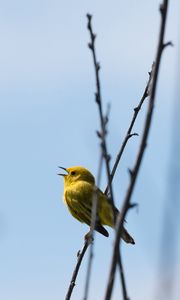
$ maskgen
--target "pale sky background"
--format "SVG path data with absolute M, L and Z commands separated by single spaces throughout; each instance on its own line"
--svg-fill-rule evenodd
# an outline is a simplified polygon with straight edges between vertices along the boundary
M 95 132 L 99 127 L 97 108 L 94 100 L 95 82 L 91 54 L 87 46 L 89 35 L 86 28 L 86 13 L 93 13 L 93 28 L 97 35 L 97 55 L 102 67 L 101 72 L 102 93 L 104 104 L 111 103 L 108 143 L 108 148 L 114 160 L 130 121 L 134 109 L 142 95 L 155 54 L 159 29 L 160 17 L 158 10 L 159 1 L 101 1 L 73 1 L 8 0 L 0 2 L 0 126 L 1 148 L 0 231 L 0 300 L 55 300 L 64 299 L 75 263 L 77 251 L 81 248 L 84 236 L 88 228 L 72 218 L 62 202 L 63 180 L 57 176 L 58 165 L 65 166 L 82 165 L 90 169 L 96 176 L 99 156 L 99 146 Z M 158 84 L 157 100 L 148 145 L 133 196 L 133 202 L 139 202 L 139 208 L 129 211 L 127 218 L 127 228 L 137 241 L 135 246 L 123 244 L 122 254 L 130 299 L 147 300 L 155 299 L 158 275 L 159 254 L 161 239 L 164 203 L 167 195 L 169 166 L 171 166 L 174 111 L 178 83 L 177 79 L 180 49 L 179 32 L 180 2 L 170 1 L 166 34 L 167 41 L 172 40 L 176 47 L 166 49 L 162 59 Z M 97 233 L 95 245 L 95 254 L 89 299 L 95 300 L 103 299 L 109 271 L 114 233 L 110 230 L 109 240 Z M 129 180 L 127 169 L 133 165 L 140 138 L 130 139 L 114 181 L 114 190 L 117 208 L 121 206 Z M 82 299 L 83 295 L 87 260 L 87 255 L 82 265 L 72 299 Z M 141 134 L 147 101 L 135 125 L 135 131 Z M 118 273 L 112 300 L 121 299 L 121 291 Z M 180 291 L 177 279 L 173 300 L 179 300 Z M 176 269 L 178 278 L 180 278 L 180 264 L 177 256 Z M 103 170 L 102 189 L 106 186 L 105 170 Z M 171 237 L 167 235 L 167 246 Z

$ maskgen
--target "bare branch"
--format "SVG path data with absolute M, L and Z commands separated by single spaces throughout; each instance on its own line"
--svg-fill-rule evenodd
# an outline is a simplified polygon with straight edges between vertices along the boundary
M 123 299 L 126 300 L 130 300 L 127 293 L 126 283 L 125 279 L 124 270 L 122 262 L 122 257 L 121 259 L 120 251 L 118 251 L 118 264 L 120 271 L 120 277 L 122 288 Z
M 109 300 L 111 297 L 113 286 L 116 267 L 117 261 L 117 255 L 119 248 L 120 238 L 123 226 L 123 222 L 127 213 L 136 181 L 142 161 L 143 155 L 144 155 L 151 124 L 152 120 L 156 92 L 157 82 L 159 71 L 160 63 L 162 55 L 164 48 L 164 36 L 165 30 L 166 20 L 168 5 L 168 0 L 164 0 L 160 7 L 161 17 L 161 21 L 159 38 L 155 63 L 152 79 L 152 83 L 150 96 L 148 108 L 142 137 L 140 146 L 136 161 L 133 169 L 132 174 L 127 192 L 124 200 L 122 209 L 120 214 L 118 215 L 116 225 L 116 235 L 113 252 L 111 265 L 105 298 L 105 300 Z
M 96 87 L 95 100 L 98 106 L 100 121 L 101 128 L 101 132 L 97 132 L 98 136 L 101 140 L 102 155 L 105 161 L 107 177 L 108 179 L 108 185 L 110 193 L 110 197 L 114 214 L 114 225 L 116 220 L 115 209 L 113 194 L 112 183 L 110 171 L 110 166 L 109 164 L 110 160 L 110 156 L 108 153 L 106 141 L 107 131 L 107 126 L 109 118 L 109 106 L 107 112 L 107 113 L 104 117 L 102 103 L 101 90 L 99 73 L 100 69 L 100 65 L 99 62 L 97 62 L 95 46 L 95 41 L 96 35 L 93 33 L 91 21 L 92 21 L 92 16 L 88 14 L 87 15 L 88 23 L 87 27 L 89 31 L 91 40 L 89 44 L 88 44 L 90 49 L 92 53 L 95 72 L 96 83 Z M 122 264 L 120 251 L 118 249 L 118 258 L 119 258 L 118 262 L 120 265 L 120 275 L 124 299 L 124 300 L 128 299 L 124 296 L 127 294 L 126 290 L 125 277 L 124 277 Z M 91 257 L 91 262 L 92 260 L 92 255 Z
M 107 130 L 106 129 L 108 118 L 105 120 L 103 112 L 102 102 L 101 91 L 100 78 L 99 76 L 100 66 L 99 62 L 97 62 L 95 46 L 95 40 L 96 36 L 93 31 L 91 22 L 92 20 L 92 15 L 88 14 L 87 15 L 88 22 L 87 27 L 89 31 L 91 40 L 89 44 L 88 44 L 90 49 L 92 53 L 94 66 L 96 83 L 96 87 L 95 100 L 98 106 L 100 120 L 101 132 L 98 133 L 99 138 L 101 138 L 101 143 L 103 156 L 105 160 L 106 170 L 107 175 L 109 184 L 110 195 L 113 206 L 114 207 L 113 195 L 112 184 L 111 186 L 112 181 L 110 181 L 110 168 L 109 163 L 110 157 L 108 153 L 106 141 Z
M 152 69 L 149 73 L 149 78 L 143 94 L 138 105 L 134 108 L 134 112 L 128 129 L 126 134 L 119 151 L 117 155 L 116 160 L 113 167 L 110 177 L 109 183 L 111 183 L 112 182 L 119 163 L 125 148 L 127 143 L 130 138 L 134 136 L 138 136 L 138 134 L 136 133 L 132 133 L 132 130 L 135 123 L 137 117 L 145 100 L 149 95 L 149 88 L 152 76 Z M 105 194 L 107 194 L 109 189 L 109 185 L 108 184 L 105 190 Z
M 88 299 L 88 295 L 90 280 L 92 266 L 93 254 L 93 250 L 94 242 L 93 244 L 94 238 L 94 231 L 96 222 L 97 214 L 97 209 L 98 199 L 99 193 L 96 186 L 94 187 L 94 191 L 92 199 L 92 205 L 91 220 L 91 224 L 90 228 L 89 237 L 92 241 L 90 247 L 90 251 L 89 255 L 87 271 L 86 276 L 85 287 L 84 294 L 84 298 L 82 299 L 86 300 Z M 99 163 L 97 179 L 97 186 L 101 185 L 100 184 L 102 169 L 102 167 L 103 157 L 101 152 Z
M 83 245 L 82 251 L 79 251 L 77 257 L 78 257 L 77 262 L 77 263 L 73 272 L 73 273 L 70 283 L 67 294 L 66 295 L 65 300 L 69 300 L 71 297 L 72 292 L 75 285 L 76 280 L 78 273 L 82 260 L 89 245 L 89 243 L 88 238 L 86 241 L 85 239 L 84 247 Z
M 90 33 L 91 40 L 88 44 L 89 49 L 92 50 L 94 66 L 95 68 L 96 87 L 95 100 L 99 109 L 100 123 L 101 127 L 100 131 L 96 131 L 98 137 L 101 141 L 101 154 L 99 167 L 98 172 L 97 184 L 99 187 L 100 181 L 100 175 L 102 167 L 102 158 L 105 159 L 108 179 L 110 175 L 110 168 L 109 166 L 110 156 L 107 151 L 106 140 L 107 130 L 106 128 L 108 123 L 109 117 L 109 105 L 106 116 L 103 115 L 101 97 L 100 82 L 99 78 L 100 64 L 96 61 L 95 43 L 96 35 L 93 33 L 91 23 L 92 15 L 87 14 L 88 23 L 87 27 Z M 87 274 L 84 295 L 84 299 L 87 299 L 89 286 L 90 277 L 92 261 L 93 257 L 93 243 L 90 242 L 93 241 L 94 231 L 96 221 L 97 203 L 98 197 L 97 190 L 94 190 L 94 193 L 92 201 L 93 202 L 92 207 L 91 221 L 90 232 L 86 236 L 86 241 L 82 251 L 79 256 L 78 260 L 73 273 L 66 298 L 66 300 L 70 299 L 73 289 L 75 285 L 75 281 L 84 255 L 87 249 L 89 244 L 91 244 L 90 254 L 88 264 Z M 111 199 L 113 203 L 112 187 L 110 188 L 111 192 Z

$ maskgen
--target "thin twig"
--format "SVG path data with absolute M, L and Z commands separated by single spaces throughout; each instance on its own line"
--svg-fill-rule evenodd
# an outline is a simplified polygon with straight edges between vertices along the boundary
M 89 31 L 90 35 L 90 42 L 88 45 L 92 53 L 95 72 L 96 84 L 96 88 L 95 99 L 98 106 L 100 120 L 101 130 L 100 132 L 97 132 L 98 136 L 101 140 L 102 155 L 103 155 L 105 161 L 107 177 L 108 181 L 108 185 L 110 193 L 110 199 L 112 203 L 113 212 L 114 218 L 114 225 L 116 221 L 115 207 L 114 202 L 114 201 L 112 185 L 112 182 L 110 170 L 110 156 L 108 153 L 106 140 L 107 132 L 108 114 L 104 116 L 103 112 L 102 103 L 101 90 L 99 73 L 100 69 L 100 65 L 97 61 L 96 55 L 95 42 L 96 36 L 93 31 L 91 22 L 92 18 L 91 14 L 87 14 L 88 23 L 87 27 Z M 120 266 L 120 275 L 123 293 L 124 300 L 127 300 L 127 297 L 124 296 L 127 295 L 127 291 L 126 287 L 121 258 L 121 254 L 118 249 L 118 254 Z
M 120 277 L 122 288 L 123 299 L 125 300 L 129 300 L 129 298 L 127 294 L 126 282 L 125 279 L 124 270 L 122 262 L 122 259 L 120 253 L 122 252 L 118 251 L 118 264 L 120 272 Z
M 70 283 L 67 294 L 66 295 L 65 300 L 69 300 L 71 297 L 72 292 L 75 285 L 76 280 L 77 276 L 82 260 L 89 245 L 89 241 L 87 240 L 86 239 L 83 247 L 82 250 L 78 252 L 78 256 L 77 263 L 73 272 L 73 273 Z
M 102 131 L 98 132 L 98 135 L 101 140 L 102 151 L 105 162 L 108 181 L 110 193 L 110 197 L 112 202 L 113 207 L 115 206 L 114 205 L 112 185 L 110 182 L 110 168 L 109 164 L 110 160 L 110 156 L 108 153 L 106 141 L 106 137 L 107 133 L 106 127 L 108 120 L 108 118 L 104 117 L 102 104 L 101 89 L 99 74 L 100 69 L 100 65 L 97 61 L 96 55 L 95 44 L 96 35 L 93 33 L 91 21 L 92 19 L 92 15 L 88 14 L 87 15 L 88 22 L 87 27 L 88 28 L 90 35 L 90 42 L 88 45 L 92 53 L 94 66 L 95 72 L 96 84 L 96 88 L 95 99 L 98 106 L 100 121 L 101 130 Z
M 131 177 L 128 189 L 124 200 L 122 209 L 120 214 L 118 215 L 116 225 L 116 235 L 113 252 L 112 259 L 107 287 L 105 296 L 105 300 L 109 300 L 111 297 L 113 286 L 116 267 L 119 248 L 120 238 L 123 226 L 123 222 L 126 214 L 130 206 L 130 201 L 137 177 L 141 164 L 143 156 L 144 155 L 151 124 L 153 114 L 153 110 L 155 101 L 156 90 L 160 64 L 162 52 L 163 52 L 165 43 L 164 42 L 164 36 L 165 30 L 166 20 L 168 5 L 168 0 L 164 0 L 160 7 L 161 18 L 161 22 L 159 38 L 156 57 L 155 64 L 152 76 L 152 83 L 151 87 L 149 103 L 145 122 L 142 139 L 136 161 L 134 167 L 131 172 Z
M 95 236 L 95 232 L 94 231 L 97 218 L 97 212 L 98 196 L 99 194 L 97 189 L 95 185 L 93 196 L 92 199 L 92 206 L 91 219 L 91 223 L 89 235 L 89 239 L 93 242 L 91 242 L 89 255 L 87 271 L 86 276 L 85 287 L 83 300 L 87 300 L 88 298 L 88 294 L 90 281 L 92 266 L 92 262 L 94 253 L 93 252 Z M 102 164 L 103 160 L 102 151 L 101 153 L 99 163 L 97 179 L 97 186 L 101 185 L 100 184 L 102 171 Z
M 89 48 L 92 50 L 94 66 L 95 66 L 96 89 L 96 101 L 98 105 L 99 109 L 101 132 L 97 131 L 97 135 L 101 140 L 101 144 L 102 156 L 106 163 L 107 176 L 110 178 L 110 169 L 109 164 L 110 156 L 108 155 L 106 143 L 106 136 L 107 132 L 106 128 L 108 121 L 108 112 L 106 116 L 103 115 L 101 97 L 99 74 L 100 66 L 97 62 L 96 58 L 95 45 L 95 35 L 92 30 L 91 23 L 92 16 L 87 13 L 88 24 L 87 26 L 90 33 L 91 43 L 88 44 Z M 90 232 L 87 234 L 89 235 L 81 253 L 80 254 L 72 276 L 72 278 L 68 290 L 65 300 L 69 300 L 71 296 L 73 289 L 75 285 L 75 281 L 84 255 L 90 243 L 92 244 L 89 259 L 85 286 L 85 290 L 84 299 L 87 300 L 89 285 L 91 268 L 93 256 L 93 243 L 90 242 L 93 240 L 93 233 L 95 225 L 96 220 L 97 200 L 97 191 L 95 191 L 95 197 L 93 197 L 92 213 L 91 220 Z M 113 196 L 112 187 L 110 183 L 111 200 L 113 204 L 114 209 Z M 101 161 L 100 164 L 101 166 Z
M 132 133 L 132 130 L 137 117 L 146 98 L 148 97 L 149 93 L 149 86 L 151 81 L 152 73 L 152 69 L 149 73 L 149 78 L 147 83 L 143 94 L 138 105 L 134 108 L 134 111 L 130 125 L 125 136 L 119 151 L 117 155 L 116 160 L 113 167 L 110 177 L 110 181 L 109 182 L 111 183 L 114 177 L 116 170 L 121 158 L 127 143 L 130 138 L 134 136 L 138 136 L 138 134 L 136 133 Z M 108 194 L 109 186 L 108 184 L 105 190 L 105 194 Z

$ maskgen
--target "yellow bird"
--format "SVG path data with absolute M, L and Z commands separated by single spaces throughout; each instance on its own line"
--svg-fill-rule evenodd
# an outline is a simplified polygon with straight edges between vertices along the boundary
M 93 175 L 85 167 L 78 166 L 68 168 L 60 167 L 62 169 L 66 171 L 66 174 L 57 174 L 64 177 L 64 201 L 73 217 L 81 222 L 85 223 L 90 226 L 91 222 L 92 204 L 95 189 L 97 189 L 97 213 L 95 226 L 95 230 L 107 237 L 109 236 L 108 231 L 101 225 L 106 225 L 113 228 L 114 226 L 113 209 L 114 211 L 116 216 L 119 212 L 117 208 L 113 208 L 111 202 L 105 194 L 99 189 L 95 185 L 95 179 Z M 134 239 L 130 235 L 124 227 L 121 238 L 127 243 L 135 244 Z

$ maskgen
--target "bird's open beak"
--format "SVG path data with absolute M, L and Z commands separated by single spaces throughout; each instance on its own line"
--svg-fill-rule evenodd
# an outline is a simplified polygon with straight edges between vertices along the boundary
M 57 173 L 59 174 L 56 175 L 63 176 L 67 176 L 68 174 Z M 61 167 L 59 166 L 59 168 L 64 170 L 68 173 L 69 172 L 65 169 L 67 168 Z

